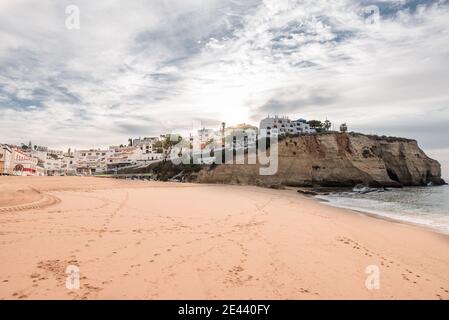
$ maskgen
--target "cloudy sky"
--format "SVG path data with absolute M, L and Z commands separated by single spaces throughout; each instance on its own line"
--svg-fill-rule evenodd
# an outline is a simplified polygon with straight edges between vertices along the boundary
M 386 0 L 374 1 L 352 0 L 108 0 L 96 1 L 82 0 L 1 0 L 0 5 L 0 143 L 32 142 L 62 149 L 101 146 L 126 142 L 128 138 L 176 131 L 183 134 L 200 125 L 215 128 L 224 120 L 227 124 L 247 123 L 258 124 L 260 118 L 270 114 L 288 115 L 292 118 L 329 119 L 337 126 L 345 121 L 351 130 L 416 138 L 427 153 L 441 161 L 445 167 L 445 177 L 449 176 L 449 29 L 449 2 L 445 0 Z M 65 21 L 72 16 L 65 11 L 68 5 L 76 5 L 80 12 L 80 29 L 68 29 Z

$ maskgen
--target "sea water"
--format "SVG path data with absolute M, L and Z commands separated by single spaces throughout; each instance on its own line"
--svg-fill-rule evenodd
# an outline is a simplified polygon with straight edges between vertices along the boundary
M 390 189 L 386 191 L 376 191 L 364 194 L 353 192 L 344 192 L 332 193 L 328 195 L 319 195 L 318 198 L 326 201 L 329 205 L 356 210 L 369 213 L 380 216 L 425 226 L 449 235 L 449 185 L 444 186 L 422 187 L 407 187 L 399 189 Z

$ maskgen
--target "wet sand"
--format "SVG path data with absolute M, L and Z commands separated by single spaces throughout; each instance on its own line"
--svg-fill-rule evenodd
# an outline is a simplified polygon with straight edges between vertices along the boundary
M 0 299 L 449 299 L 449 238 L 419 227 L 380 219 L 344 209 L 333 208 L 291 190 L 275 190 L 253 187 L 130 181 L 82 177 L 0 177 Z M 80 271 L 80 288 L 72 291 L 66 288 L 66 266 L 76 266 Z M 380 288 L 371 290 L 365 285 L 368 266 L 378 266 L 380 273 Z

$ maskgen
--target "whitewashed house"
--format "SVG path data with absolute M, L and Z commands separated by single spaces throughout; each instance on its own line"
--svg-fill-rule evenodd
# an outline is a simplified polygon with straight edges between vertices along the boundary
M 12 158 L 12 149 L 7 145 L 0 145 L 0 175 L 7 175 L 12 174 L 12 167 L 13 163 Z
M 261 136 L 278 136 L 290 134 L 292 135 L 301 134 L 307 134 L 316 133 L 315 129 L 311 128 L 305 119 L 300 119 L 292 121 L 287 117 L 280 117 L 276 116 L 272 117 L 268 116 L 267 118 L 261 120 L 259 128 Z
M 225 128 L 225 135 L 227 142 L 231 143 L 234 148 L 241 148 L 251 146 L 255 146 L 258 135 L 258 127 L 247 124 L 241 124 Z
M 15 146 L 12 150 L 12 174 L 19 176 L 34 176 L 40 174 L 37 172 L 38 158 L 31 156 L 21 149 Z
M 94 173 L 104 172 L 106 169 L 106 157 L 108 150 L 94 149 L 87 150 L 74 150 L 74 157 L 77 174 L 84 175 L 90 175 Z
M 64 158 L 62 154 L 48 153 L 47 154 L 47 156 L 44 165 L 46 175 L 51 176 L 59 176 L 64 175 L 63 166 L 64 162 Z
M 69 149 L 69 152 L 63 154 L 62 167 L 62 169 L 63 175 L 70 176 L 76 175 L 76 171 L 75 158 L 73 154 L 72 154 Z

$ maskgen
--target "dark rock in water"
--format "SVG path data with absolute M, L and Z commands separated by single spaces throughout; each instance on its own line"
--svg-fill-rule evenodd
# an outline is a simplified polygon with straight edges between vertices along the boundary
M 280 190 L 284 190 L 285 188 L 283 185 L 279 184 L 272 184 L 274 185 L 270 185 L 269 188 L 271 189 Z
M 353 188 L 353 192 L 359 193 L 360 194 L 364 194 L 378 191 L 381 189 L 375 188 L 371 188 L 367 186 L 361 185 L 363 184 L 358 184 Z
M 305 195 L 315 196 L 319 194 L 320 193 L 314 192 L 316 191 L 302 189 L 298 189 L 297 192 Z

